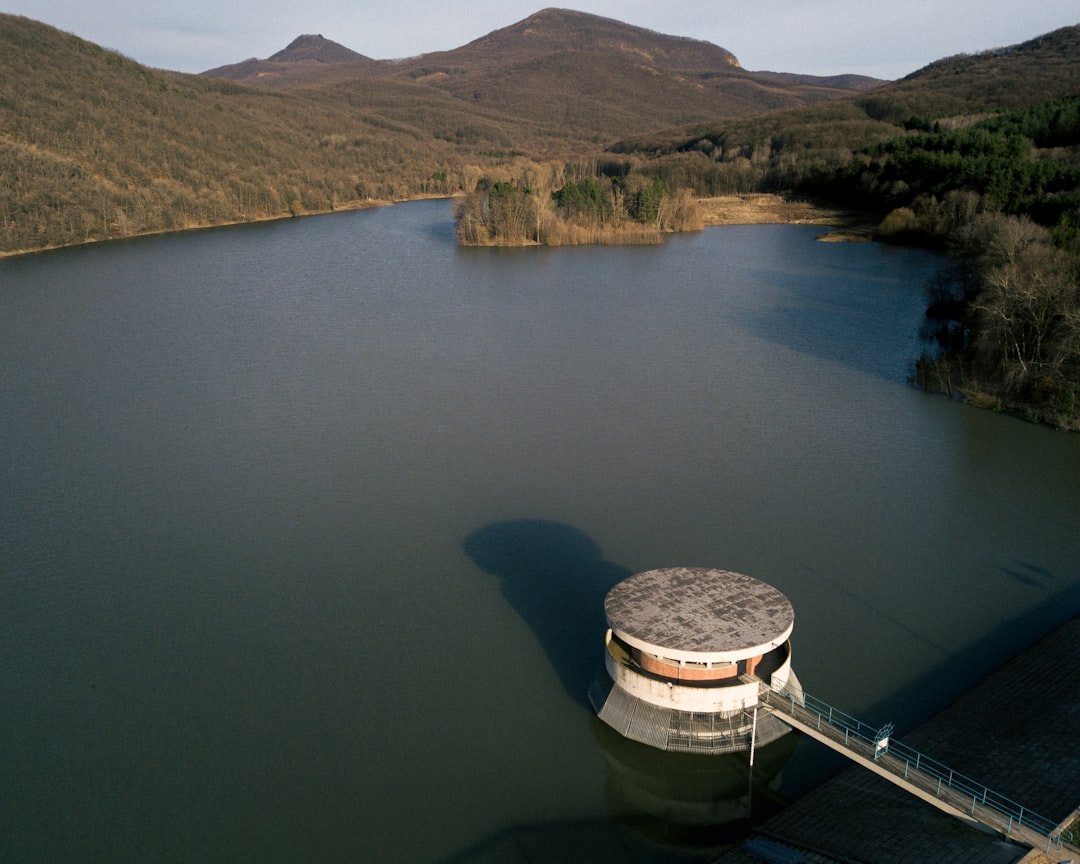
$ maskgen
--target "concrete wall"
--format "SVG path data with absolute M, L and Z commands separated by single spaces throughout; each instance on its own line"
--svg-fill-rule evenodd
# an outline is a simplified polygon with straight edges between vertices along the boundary
M 737 677 L 745 672 L 752 672 L 754 667 L 761 660 L 760 656 L 728 665 L 707 668 L 703 665 L 686 665 L 660 658 L 644 652 L 637 648 L 632 648 L 631 656 L 644 670 L 675 680 L 711 681 Z
M 725 712 L 751 707 L 757 703 L 758 686 L 756 682 L 712 687 L 690 687 L 659 679 L 648 677 L 620 663 L 608 652 L 605 657 L 607 670 L 616 685 L 631 695 L 655 705 L 686 711 Z

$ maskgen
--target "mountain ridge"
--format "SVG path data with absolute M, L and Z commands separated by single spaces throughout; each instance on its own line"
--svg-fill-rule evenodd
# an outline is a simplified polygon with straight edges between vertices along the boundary
M 376 60 L 324 39 L 341 51 L 339 57 L 323 48 L 316 51 L 292 50 L 299 41 L 325 38 L 303 36 L 267 59 L 252 58 L 205 71 L 199 74 L 262 86 L 285 87 L 314 85 L 321 80 L 338 81 L 357 71 L 424 79 L 433 84 L 442 76 L 498 74 L 500 69 L 540 63 L 541 59 L 564 55 L 615 58 L 650 71 L 683 76 L 717 90 L 725 75 L 756 83 L 764 89 L 778 85 L 793 92 L 788 104 L 832 97 L 852 89 L 870 89 L 883 81 L 857 74 L 822 76 L 793 73 L 752 72 L 744 70 L 733 53 L 708 41 L 661 33 L 594 14 L 550 6 L 506 27 L 499 28 L 456 48 L 430 52 L 403 59 Z M 317 71 L 305 62 L 314 52 L 325 63 Z
M 480 123 L 496 116 L 534 131 L 536 138 L 553 142 L 545 150 L 553 152 L 569 130 L 578 142 L 595 145 L 651 129 L 705 122 L 717 116 L 740 116 L 837 99 L 853 92 L 872 89 L 884 82 L 859 76 L 817 77 L 797 74 L 759 73 L 744 70 L 731 52 L 706 41 L 667 35 L 593 14 L 549 7 L 507 26 L 492 31 L 460 47 L 399 60 L 371 60 L 321 37 L 301 37 L 267 60 L 247 60 L 201 73 L 206 77 L 227 79 L 244 85 L 287 91 L 324 89 L 357 101 L 356 91 L 365 87 L 414 86 L 417 100 L 441 99 L 456 112 L 476 115 Z M 457 123 L 439 134 L 465 141 L 476 122 Z M 396 120 L 406 119 L 395 107 Z
M 710 42 L 686 37 L 669 35 L 602 16 L 549 6 L 520 21 L 482 36 L 462 47 L 484 49 L 491 47 L 504 51 L 513 51 L 521 56 L 528 56 L 538 51 L 562 50 L 624 52 L 651 64 L 662 58 L 666 67 L 682 71 L 712 69 L 724 66 L 741 67 L 734 54 Z
M 318 34 L 303 34 L 266 59 L 252 58 L 208 70 L 200 74 L 206 77 L 258 84 L 273 81 L 285 81 L 299 85 L 308 84 L 325 79 L 329 76 L 338 77 L 343 74 L 361 74 L 378 67 L 379 62 Z
M 372 61 L 367 57 L 325 37 L 321 34 L 305 34 L 299 36 L 283 49 L 267 58 L 273 62 L 301 62 L 312 61 L 322 63 L 353 62 Z
M 0 254 L 201 226 L 327 211 L 413 197 L 471 192 L 479 182 L 530 180 L 546 188 L 582 172 L 648 170 L 671 187 L 742 192 L 778 189 L 798 166 L 827 165 L 851 158 L 852 151 L 942 117 L 991 112 L 1080 92 L 1080 27 L 1063 29 L 1025 48 L 931 66 L 918 75 L 867 90 L 818 87 L 784 73 L 752 73 L 726 60 L 723 51 L 602 19 L 550 13 L 512 25 L 509 32 L 468 48 L 401 61 L 375 61 L 319 36 L 297 37 L 274 62 L 251 60 L 250 81 L 153 69 L 80 38 L 28 18 L 0 13 L 0 157 L 5 183 L 0 185 Z M 603 52 L 544 45 L 548 29 L 595 27 L 582 44 L 611 44 Z M 674 61 L 684 72 L 645 62 L 662 54 L 689 50 Z M 530 57 L 505 49 L 507 39 L 536 42 Z M 689 71 L 702 50 L 712 59 L 702 74 Z

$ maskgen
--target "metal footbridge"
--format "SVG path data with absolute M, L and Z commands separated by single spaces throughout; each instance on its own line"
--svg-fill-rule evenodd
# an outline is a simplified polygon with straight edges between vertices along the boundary
M 798 689 L 784 687 L 776 690 L 759 679 L 760 704 L 783 722 L 824 744 L 952 816 L 1045 851 L 1077 841 L 1062 827 L 896 740 L 891 737 L 892 724 L 875 729 Z

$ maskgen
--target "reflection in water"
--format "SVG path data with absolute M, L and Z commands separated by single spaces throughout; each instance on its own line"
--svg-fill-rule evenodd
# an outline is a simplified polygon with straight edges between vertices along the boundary
M 781 769 L 799 741 L 794 733 L 756 751 L 752 773 L 747 752 L 714 756 L 664 752 L 624 738 L 594 716 L 589 719 L 594 736 L 604 754 L 606 803 L 613 818 L 638 841 L 651 848 L 650 860 L 674 860 L 715 850 L 742 838 L 751 819 L 760 820 L 777 811 L 783 803 L 778 793 Z M 503 596 L 533 630 L 570 696 L 587 708 L 587 687 L 602 658 L 605 594 L 631 572 L 603 559 L 601 549 L 590 537 L 572 526 L 546 520 L 517 520 L 490 524 L 468 535 L 462 546 L 479 568 L 500 577 Z M 548 843 L 565 834 L 566 825 L 550 825 Z M 486 843 L 459 860 L 481 860 L 475 856 L 493 851 Z M 546 835 L 545 826 L 531 825 L 527 833 L 534 838 Z
M 592 726 L 605 758 L 605 792 L 612 817 L 651 843 L 695 854 L 716 850 L 744 838 L 750 824 L 760 822 L 779 811 L 785 804 L 779 793 L 782 769 L 799 741 L 798 734 L 790 734 L 756 750 L 752 770 L 748 753 L 709 755 L 665 752 L 625 738 L 600 721 Z
M 709 858 L 745 839 L 749 825 L 765 821 L 785 804 L 778 794 L 780 772 L 799 739 L 795 733 L 757 750 L 752 772 L 747 753 L 712 756 L 663 752 L 622 737 L 596 718 L 590 720 L 595 739 L 603 751 L 605 767 L 605 797 L 612 820 L 589 820 L 523 824 L 509 827 L 444 860 L 443 864 L 555 864 L 593 864 L 631 861 L 640 864 L 684 864 Z

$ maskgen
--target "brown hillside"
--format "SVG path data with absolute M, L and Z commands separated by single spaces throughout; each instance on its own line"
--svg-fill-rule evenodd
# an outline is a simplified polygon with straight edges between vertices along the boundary
M 269 86 L 279 89 L 301 86 L 308 86 L 312 83 L 364 75 L 373 71 L 379 64 L 372 59 L 319 35 L 302 35 L 266 60 L 254 58 L 212 69 L 202 73 L 207 77 L 223 79 L 250 84 Z
M 1012 109 L 1080 92 L 1080 24 L 1060 29 L 1020 44 L 973 54 L 956 55 L 934 62 L 904 78 L 868 95 L 859 103 L 867 113 L 878 118 L 901 122 L 913 116 L 943 116 Z
M 984 115 L 1070 96 L 1080 91 L 1080 25 L 1061 29 L 1021 44 L 972 55 L 959 55 L 937 61 L 901 80 L 825 103 L 790 108 L 755 117 L 728 116 L 709 123 L 634 136 L 614 144 L 613 151 L 626 154 L 708 154 L 716 163 L 731 163 L 740 159 L 784 161 L 796 158 L 832 161 L 840 155 L 903 133 L 903 125 L 915 118 L 930 119 Z
M 562 9 L 545 9 L 515 24 L 496 30 L 459 48 L 397 61 L 374 61 L 362 65 L 349 58 L 318 64 L 276 55 L 265 61 L 251 60 L 203 73 L 274 89 L 304 88 L 376 76 L 411 81 L 457 98 L 468 111 L 482 107 L 537 126 L 546 141 L 604 142 L 644 129 L 700 121 L 720 115 L 735 116 L 837 98 L 854 86 L 864 89 L 872 79 L 861 78 L 759 75 L 743 70 L 732 53 L 705 41 L 661 34 L 599 16 Z
M 457 190 L 468 166 L 491 164 L 472 149 L 435 137 L 417 125 L 400 123 L 369 106 L 358 109 L 341 95 L 321 94 L 318 100 L 291 93 L 250 89 L 226 81 L 149 69 L 115 53 L 24 17 L 0 15 L 0 254 L 146 233 L 328 210 L 370 199 L 396 199 Z M 509 130 L 493 125 L 483 147 L 510 140 Z M 406 96 L 398 100 L 420 109 L 424 104 Z M 389 104 L 397 98 L 391 90 L 380 97 Z
M 888 82 L 873 77 L 850 74 L 827 76 L 815 76 L 792 73 L 765 71 L 758 71 L 754 73 L 758 78 L 775 80 L 788 84 L 797 84 L 846 90 L 859 91 L 872 90 Z
M 284 49 L 272 55 L 269 60 L 279 62 L 316 62 L 320 63 L 363 62 L 371 59 L 319 35 L 302 35 L 298 37 Z
M 638 136 L 620 146 L 619 166 L 644 166 L 658 151 L 671 154 L 661 173 L 673 188 L 701 181 L 711 190 L 752 191 L 758 183 L 775 189 L 793 164 L 849 158 L 853 149 L 897 133 L 899 120 L 1038 102 L 1080 89 L 1080 28 L 1067 28 L 1013 49 L 944 61 L 906 79 L 865 93 L 828 86 L 823 80 L 747 72 L 725 50 L 700 41 L 670 37 L 582 13 L 547 10 L 455 50 L 401 61 L 372 60 L 319 36 L 303 36 L 272 58 L 229 67 L 242 82 L 149 69 L 113 52 L 24 17 L 0 14 L 0 254 L 144 233 L 356 206 L 366 201 L 472 191 L 481 177 L 555 184 L 567 169 L 613 161 L 602 153 L 612 140 Z M 842 79 L 846 88 L 866 81 Z
M 518 61 L 562 51 L 622 55 L 638 63 L 679 72 L 701 74 L 727 67 L 740 68 L 738 61 L 732 53 L 711 43 L 684 37 L 669 36 L 600 16 L 564 9 L 546 8 L 515 24 L 494 31 L 454 51 L 442 54 L 481 63 L 511 57 Z

